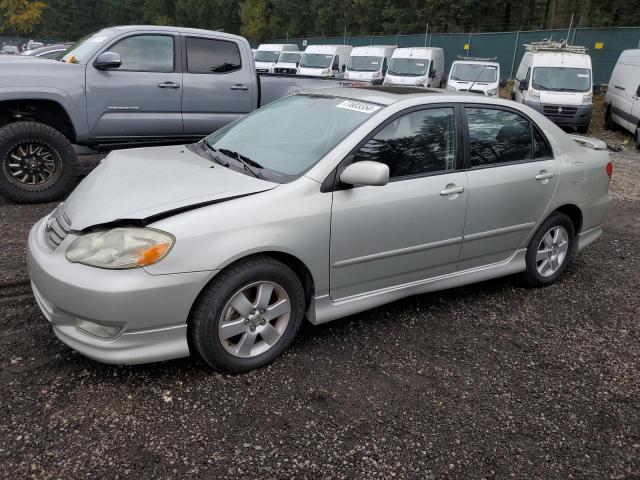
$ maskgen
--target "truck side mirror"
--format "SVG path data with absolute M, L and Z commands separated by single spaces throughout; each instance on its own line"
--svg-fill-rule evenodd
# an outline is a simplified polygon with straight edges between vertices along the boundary
M 119 54 L 115 52 L 111 52 L 107 51 L 100 54 L 94 63 L 95 68 L 99 70 L 106 70 L 119 68 L 121 65 L 121 58 Z
M 507 86 L 507 80 L 508 79 L 504 78 L 500 80 L 499 87 L 503 88 Z
M 429 73 L 429 78 L 433 79 L 434 78 L 436 77 L 436 72 L 432 70 Z
M 341 68 L 341 72 L 345 72 L 346 70 L 346 64 L 343 64 Z
M 636 96 L 639 97 L 640 97 L 640 85 L 639 85 L 636 91 Z
M 520 80 L 519 85 L 518 87 L 520 91 L 526 90 L 528 87 L 528 80 L 526 79 L 522 79 L 524 80 Z

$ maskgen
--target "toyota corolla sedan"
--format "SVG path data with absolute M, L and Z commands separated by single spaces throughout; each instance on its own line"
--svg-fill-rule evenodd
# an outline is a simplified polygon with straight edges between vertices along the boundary
M 262 366 L 276 358 L 291 344 L 305 318 L 313 324 L 323 323 L 409 296 L 518 273 L 534 288 L 552 284 L 565 272 L 573 256 L 601 236 L 610 201 L 608 191 L 612 170 L 605 144 L 595 139 L 571 137 L 535 110 L 514 102 L 472 95 L 399 87 L 325 89 L 293 95 L 266 106 L 193 145 L 135 149 L 112 152 L 76 189 L 67 200 L 31 229 L 28 250 L 31 280 L 35 298 L 59 339 L 80 353 L 106 363 L 131 364 L 171 359 L 196 354 L 215 369 L 237 373 Z

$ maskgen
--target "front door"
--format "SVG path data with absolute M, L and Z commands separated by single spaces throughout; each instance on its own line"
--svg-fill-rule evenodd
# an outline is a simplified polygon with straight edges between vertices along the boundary
M 382 289 L 389 288 L 453 272 L 459 255 L 467 203 L 466 173 L 456 170 L 458 151 L 454 107 L 447 106 L 412 111 L 395 117 L 369 139 L 354 155 L 353 161 L 371 160 L 388 164 L 390 171 L 390 183 L 380 187 L 356 187 L 334 191 L 331 226 L 330 265 L 330 295 L 333 300 Z
M 183 78 L 184 86 L 182 106 L 185 134 L 194 136 L 207 135 L 252 111 L 254 103 L 254 86 L 256 82 L 248 65 L 243 65 L 238 45 L 235 41 L 191 36 L 185 37 L 186 67 Z
M 179 61 L 178 39 L 173 34 L 151 34 L 134 35 L 119 39 L 103 50 L 119 53 L 122 63 L 119 68 L 98 71 L 91 62 L 86 69 L 87 112 L 91 139 L 158 137 L 179 136 L 183 133 L 181 109 L 182 89 L 182 75 L 178 67 Z
M 549 205 L 558 183 L 558 167 L 547 142 L 536 126 L 526 118 L 513 111 L 494 107 L 474 107 L 465 108 L 468 130 L 468 165 L 469 204 L 464 231 L 464 238 L 458 269 L 463 270 L 506 260 L 519 248 L 523 247 L 523 243 L 538 223 Z

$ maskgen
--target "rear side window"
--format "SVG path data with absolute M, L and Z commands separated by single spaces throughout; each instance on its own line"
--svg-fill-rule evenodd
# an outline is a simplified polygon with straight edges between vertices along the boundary
M 551 158 L 553 156 L 550 148 L 546 141 L 540 132 L 535 128 L 533 128 L 534 154 L 534 158 L 537 159 Z
M 121 59 L 121 66 L 116 70 L 123 70 L 143 72 L 172 72 L 174 69 L 174 41 L 173 36 L 161 35 L 137 35 L 123 39 L 108 49 L 119 54 Z
M 529 160 L 533 159 L 531 126 L 529 121 L 516 113 L 500 110 L 484 108 L 465 108 L 469 133 L 469 145 L 471 166 L 475 167 L 503 163 Z
M 405 177 L 455 169 L 456 159 L 456 149 L 455 118 L 453 108 L 436 108 L 412 112 L 399 117 L 389 123 L 360 149 L 354 157 L 354 162 L 368 160 L 388 164 L 391 178 Z
M 219 74 L 233 72 L 241 69 L 242 65 L 240 53 L 237 45 L 233 42 L 210 39 L 186 37 L 187 63 L 187 68 L 189 73 L 205 74 Z

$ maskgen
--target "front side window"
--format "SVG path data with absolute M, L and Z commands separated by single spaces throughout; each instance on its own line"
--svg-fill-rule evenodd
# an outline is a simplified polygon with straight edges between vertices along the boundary
M 380 57 L 372 56 L 351 56 L 347 66 L 347 70 L 351 71 L 368 72 L 372 72 L 379 71 L 382 67 L 382 60 Z
M 451 75 L 452 80 L 471 82 L 492 83 L 497 81 L 497 67 L 493 65 L 474 63 L 455 63 L 452 70 Z
M 412 112 L 393 120 L 363 146 L 354 157 L 354 162 L 367 160 L 384 163 L 389 166 L 391 178 L 411 176 L 456 169 L 456 149 L 455 118 L 453 108 L 435 108 Z
M 240 54 L 238 47 L 235 43 L 227 41 L 201 38 L 195 38 L 189 37 L 186 40 L 187 60 L 188 73 L 204 74 L 223 73 L 227 73 L 239 70 L 242 66 Z
M 529 121 L 516 113 L 501 110 L 484 108 L 465 108 L 469 133 L 469 142 L 470 158 L 472 167 L 519 161 L 529 160 L 533 158 L 532 147 L 531 127 Z
M 122 62 L 120 67 L 112 70 L 123 70 L 149 72 L 172 72 L 174 69 L 174 40 L 173 36 L 163 35 L 137 35 L 122 39 L 108 50 L 119 54 Z
M 333 55 L 327 54 L 323 54 L 305 53 L 302 57 L 300 61 L 300 67 L 313 68 L 329 68 L 332 64 L 333 59 Z
M 533 70 L 532 83 L 532 87 L 537 90 L 567 92 L 588 92 L 591 88 L 591 70 L 582 68 L 556 67 L 535 67 Z
M 251 161 L 253 165 L 259 165 L 263 174 L 269 179 L 280 182 L 286 182 L 308 170 L 337 145 L 351 132 L 381 108 L 379 105 L 323 95 L 293 95 L 282 99 L 260 109 L 228 127 L 213 134 L 206 139 L 209 146 L 224 155 L 234 158 L 239 155 Z
M 424 76 L 428 70 L 429 64 L 429 60 L 408 58 L 392 58 L 389 65 L 388 73 L 393 75 L 402 76 Z

